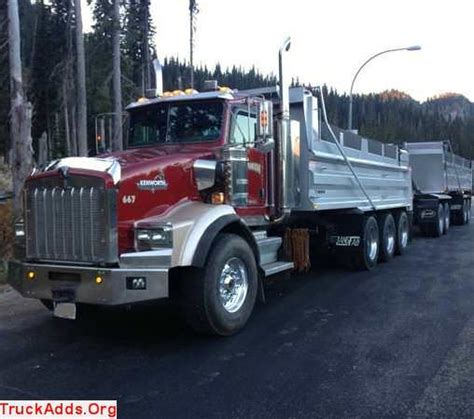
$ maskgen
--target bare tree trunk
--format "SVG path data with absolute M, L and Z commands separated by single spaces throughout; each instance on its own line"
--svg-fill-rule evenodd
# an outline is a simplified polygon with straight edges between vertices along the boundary
M 190 32 L 190 87 L 194 89 L 194 62 L 193 64 L 194 59 L 193 54 L 194 56 L 194 9 L 193 11 L 194 6 L 194 2 L 191 0 L 190 3 L 189 11 L 190 15 L 189 17 L 190 19 L 189 23 L 190 27 L 189 26 Z
M 63 95 L 64 127 L 65 131 L 66 149 L 66 154 L 67 156 L 71 156 L 71 139 L 70 135 L 69 114 L 69 107 L 66 82 L 64 81 L 63 80 L 62 91 Z M 67 80 L 66 77 L 65 80 Z
M 38 140 L 38 152 L 37 163 L 40 167 L 44 167 L 45 166 L 47 161 L 48 161 L 48 136 L 46 132 L 43 132 L 39 139 Z
M 71 128 L 72 126 L 71 135 L 71 140 L 72 151 L 73 149 L 72 155 L 76 156 L 78 155 L 77 134 L 76 113 L 76 108 L 74 105 L 71 111 Z
M 112 37 L 113 51 L 113 103 L 114 121 L 113 142 L 112 146 L 113 150 L 123 150 L 122 116 L 122 99 L 121 76 L 121 63 L 120 40 L 120 34 L 121 30 L 120 25 L 120 0 L 114 0 L 113 19 L 114 24 Z
M 87 131 L 87 114 L 86 91 L 85 64 L 85 60 L 84 43 L 82 22 L 81 5 L 81 0 L 75 0 L 75 21 L 76 25 L 75 30 L 77 57 L 77 131 L 78 153 L 81 156 L 87 156 L 88 152 Z
M 14 198 L 13 207 L 15 216 L 20 216 L 22 208 L 22 190 L 24 182 L 31 170 L 32 165 L 31 126 L 32 107 L 25 97 L 24 93 L 22 75 L 20 35 L 18 7 L 17 0 L 8 0 L 8 9 L 9 57 L 10 72 L 11 106 L 10 130 L 12 149 L 12 167 L 13 189 Z

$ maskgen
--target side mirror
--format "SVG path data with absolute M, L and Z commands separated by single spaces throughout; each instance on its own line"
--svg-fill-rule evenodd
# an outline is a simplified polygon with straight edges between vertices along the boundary
M 271 101 L 265 100 L 257 103 L 257 128 L 256 132 L 257 136 L 257 140 L 266 142 L 269 138 L 273 138 L 273 105 Z

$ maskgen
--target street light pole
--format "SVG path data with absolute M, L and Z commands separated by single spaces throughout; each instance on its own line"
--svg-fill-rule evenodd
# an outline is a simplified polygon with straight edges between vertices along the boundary
M 373 55 L 366 60 L 359 68 L 353 77 L 350 89 L 349 96 L 349 107 L 348 126 L 348 130 L 352 130 L 352 126 L 353 94 L 353 90 L 355 82 L 359 74 L 364 67 L 371 61 L 377 57 L 381 55 L 393 52 L 402 51 L 417 51 L 422 48 L 419 46 L 409 46 L 411 47 L 398 48 L 390 49 L 379 52 Z

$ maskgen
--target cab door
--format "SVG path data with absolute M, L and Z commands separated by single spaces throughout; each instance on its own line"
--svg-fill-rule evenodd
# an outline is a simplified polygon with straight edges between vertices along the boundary
M 241 145 L 246 148 L 246 152 L 248 161 L 247 175 L 248 187 L 248 195 L 247 206 L 249 215 L 264 215 L 266 212 L 268 191 L 267 190 L 267 165 L 268 153 L 264 153 L 255 147 L 257 120 L 256 112 L 252 112 L 252 108 L 245 106 L 233 108 L 230 135 L 230 142 L 235 145 Z

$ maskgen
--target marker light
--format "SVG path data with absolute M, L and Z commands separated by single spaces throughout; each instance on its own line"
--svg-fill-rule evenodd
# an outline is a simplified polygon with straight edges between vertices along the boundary
M 173 93 L 169 91 L 167 91 L 163 93 L 162 96 L 165 97 L 169 97 L 173 96 Z
M 178 96 L 186 94 L 181 90 L 175 90 L 172 92 L 173 96 Z
M 222 93 L 233 93 L 232 89 L 228 87 L 223 86 L 219 86 L 219 91 Z
M 211 203 L 214 204 L 223 204 L 224 202 L 224 193 L 220 192 L 213 192 L 211 196 Z
M 27 275 L 27 279 L 31 281 L 35 279 L 36 275 L 34 271 L 28 271 L 26 277 Z
M 183 92 L 187 95 L 191 95 L 200 93 L 198 91 L 192 88 L 188 88 Z
M 99 285 L 103 283 L 103 277 L 99 275 L 97 275 L 95 279 L 96 284 Z
M 137 102 L 139 103 L 143 103 L 148 101 L 149 100 L 145 97 L 142 97 L 138 98 Z

